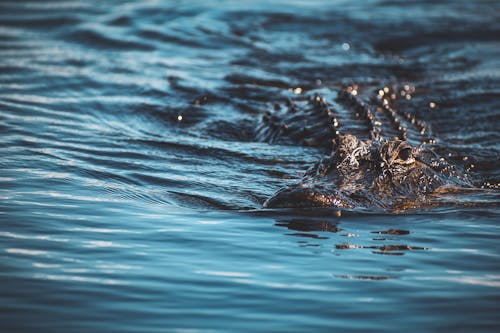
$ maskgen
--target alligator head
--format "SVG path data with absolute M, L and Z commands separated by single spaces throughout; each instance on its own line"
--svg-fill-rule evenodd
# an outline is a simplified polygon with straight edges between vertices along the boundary
M 280 190 L 264 203 L 264 207 L 333 207 L 340 208 L 365 207 L 377 207 L 387 209 L 404 209 L 422 206 L 433 193 L 471 186 L 467 179 L 457 169 L 424 145 L 413 146 L 406 141 L 398 139 L 378 141 L 374 140 L 360 140 L 356 136 L 348 134 L 339 134 L 334 140 L 333 150 L 330 156 L 324 158 L 307 171 L 301 182 L 295 185 L 286 187 Z

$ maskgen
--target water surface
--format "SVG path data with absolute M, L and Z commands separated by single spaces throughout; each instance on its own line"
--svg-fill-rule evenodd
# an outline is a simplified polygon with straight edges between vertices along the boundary
M 216 1 L 63 1 L 51 2 L 3 1 L 0 5 L 0 286 L 0 327 L 2 331 L 99 332 L 272 332 L 334 331 L 497 332 L 500 295 L 499 195 L 494 188 L 499 183 L 500 139 L 500 5 L 493 1 L 373 1 Z M 461 205 L 453 204 L 455 197 L 443 198 L 447 205 L 397 214 L 359 210 L 346 212 L 339 218 L 329 211 L 264 211 L 261 204 L 282 186 L 298 181 L 305 170 L 326 153 L 319 149 L 286 142 L 269 143 L 255 138 L 262 114 L 289 99 L 319 93 L 332 102 L 341 84 L 355 83 L 371 87 L 395 84 L 416 87 L 408 109 L 431 126 L 437 150 L 467 172 L 476 185 L 493 189 L 460 197 Z

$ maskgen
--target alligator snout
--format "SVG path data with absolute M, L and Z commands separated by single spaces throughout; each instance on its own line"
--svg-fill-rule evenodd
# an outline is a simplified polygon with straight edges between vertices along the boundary
M 290 186 L 282 189 L 277 192 L 263 204 L 264 207 L 269 208 L 301 208 L 324 207 L 328 207 L 349 208 L 354 207 L 347 198 L 345 198 L 336 191 L 327 189 L 319 188 L 305 187 L 300 184 L 294 187 Z

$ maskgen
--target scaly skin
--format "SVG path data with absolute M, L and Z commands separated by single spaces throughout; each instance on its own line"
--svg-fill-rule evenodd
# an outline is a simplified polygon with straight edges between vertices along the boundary
M 441 192 L 445 188 L 470 187 L 471 185 L 466 178 L 426 147 L 415 147 L 403 140 L 392 140 L 381 143 L 374 141 L 362 141 L 352 135 L 346 135 L 340 134 L 336 140 L 334 150 L 331 155 L 319 162 L 307 172 L 299 184 L 282 189 L 264 203 L 264 207 L 334 207 L 345 208 L 364 207 L 395 208 L 412 203 L 416 206 L 425 204 L 426 197 L 439 189 Z
M 277 141 L 288 134 L 297 141 L 309 145 L 323 147 L 333 147 L 330 156 L 324 158 L 307 171 L 300 183 L 281 189 L 264 203 L 264 207 L 291 207 L 295 208 L 314 207 L 352 208 L 357 207 L 401 210 L 423 206 L 433 193 L 443 193 L 461 188 L 471 188 L 472 184 L 468 180 L 457 168 L 432 151 L 428 143 L 434 141 L 428 135 L 429 129 L 425 123 L 416 119 L 413 115 L 397 111 L 392 107 L 391 103 L 382 98 L 372 99 L 374 107 L 365 103 L 355 94 L 351 94 L 353 87 L 348 87 L 339 94 L 338 100 L 353 107 L 359 119 L 364 119 L 368 134 L 364 141 L 352 134 L 345 134 L 340 130 L 337 115 L 323 97 L 314 96 L 302 111 L 293 110 L 285 112 L 280 120 L 279 115 L 269 114 L 263 123 L 271 123 L 273 128 L 266 132 L 266 128 L 260 128 L 259 133 L 270 141 Z M 390 123 L 391 128 L 385 132 L 395 135 L 389 139 L 385 137 L 382 119 Z M 419 145 L 412 145 L 408 139 L 408 133 L 417 133 L 415 141 L 419 141 Z M 306 117 L 310 128 L 320 128 L 315 132 L 296 124 L 306 122 L 302 118 Z

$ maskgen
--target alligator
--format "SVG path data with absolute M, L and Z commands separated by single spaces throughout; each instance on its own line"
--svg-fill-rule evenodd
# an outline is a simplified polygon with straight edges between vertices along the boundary
M 353 208 L 377 208 L 398 211 L 421 207 L 432 202 L 431 198 L 443 193 L 475 188 L 462 168 L 451 163 L 434 151 L 433 146 L 436 142 L 427 123 L 417 117 L 418 112 L 407 105 L 416 89 L 410 85 L 398 86 L 386 86 L 379 89 L 367 89 L 368 93 L 363 93 L 357 84 L 343 86 L 333 97 L 330 104 L 324 96 L 317 93 L 308 97 L 287 100 L 285 107 L 275 105 L 274 110 L 265 112 L 256 133 L 258 139 L 269 142 L 284 142 L 289 139 L 296 143 L 321 148 L 329 154 L 306 171 L 300 182 L 282 188 L 263 203 L 266 208 L 297 208 L 330 207 L 338 209 Z M 429 107 L 435 107 L 435 103 L 430 102 Z

